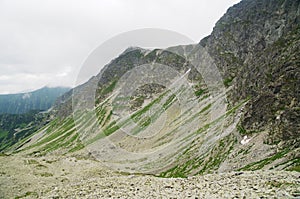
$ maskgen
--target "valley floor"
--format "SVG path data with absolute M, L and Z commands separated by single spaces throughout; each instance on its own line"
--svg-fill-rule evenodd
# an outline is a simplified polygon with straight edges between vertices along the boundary
M 186 178 L 160 178 L 149 175 L 136 175 L 116 172 L 110 170 L 91 158 L 82 157 L 81 155 L 65 156 L 28 157 L 20 155 L 0 156 L 0 198 L 296 198 L 300 197 L 300 174 L 296 172 L 276 171 L 234 172 L 218 174 L 210 174 Z

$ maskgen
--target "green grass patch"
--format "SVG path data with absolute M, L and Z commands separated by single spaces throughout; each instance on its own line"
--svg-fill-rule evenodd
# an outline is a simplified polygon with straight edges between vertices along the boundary
M 0 140 L 7 137 L 9 132 L 4 130 L 0 129 Z
M 104 109 L 102 109 L 98 112 L 96 112 L 97 117 L 98 121 L 99 125 L 100 123 L 100 126 L 105 117 L 106 113 L 106 109 L 102 108 Z
M 181 170 L 178 165 L 170 169 L 165 172 L 160 173 L 159 177 L 170 178 L 170 177 L 175 178 L 185 178 L 187 177 L 185 173 L 181 172 Z
M 200 114 L 210 109 L 212 105 L 211 103 L 206 106 L 199 112 Z
M 137 111 L 131 115 L 131 119 L 133 119 L 133 121 L 138 122 L 141 118 L 142 115 L 148 111 L 149 111 L 152 106 L 156 103 L 160 102 L 163 97 L 167 92 L 165 92 L 165 93 L 161 95 L 157 98 L 151 102 L 143 108 Z
M 111 119 L 113 112 L 112 110 L 111 110 L 105 119 L 102 125 L 103 126 L 107 124 Z
M 300 172 L 300 165 L 296 165 L 298 166 L 294 166 L 288 169 L 289 171 L 293 171 Z
M 39 173 L 40 176 L 45 177 L 52 177 L 54 175 L 52 173 L 46 172 L 42 172 L 44 173 Z
M 119 126 L 114 126 L 108 129 L 105 129 L 104 132 L 105 135 L 108 136 L 115 132 L 115 131 L 119 129 Z
M 147 117 L 149 116 L 145 117 L 141 120 L 139 121 L 139 125 L 142 127 L 146 127 L 150 125 L 152 120 L 151 117 Z
M 251 99 L 251 97 L 248 97 L 244 100 L 243 100 L 235 106 L 230 109 L 226 112 L 226 116 L 228 116 L 236 112 L 237 109 L 239 108 Z
M 72 148 L 68 151 L 68 153 L 72 153 L 80 150 L 84 148 L 86 146 L 84 145 L 80 142 L 77 142 L 76 146 Z
M 59 148 L 66 146 L 70 144 L 70 141 L 69 140 L 65 142 L 64 141 L 72 135 L 75 131 L 76 130 L 73 130 L 66 133 L 62 136 L 54 140 L 53 140 L 40 149 L 40 151 L 50 152 L 51 151 L 57 150 Z
M 224 79 L 223 83 L 225 87 L 228 87 L 232 84 L 233 78 L 231 77 Z
M 205 93 L 207 91 L 204 89 L 200 89 L 194 92 L 197 97 L 199 97 Z
M 50 142 L 54 140 L 58 137 L 62 135 L 65 131 L 66 132 L 75 126 L 74 122 L 72 118 L 69 118 L 62 122 L 62 124 L 63 125 L 55 123 L 51 123 L 48 129 L 46 130 L 48 135 L 47 135 L 41 140 L 27 148 L 26 149 L 37 147 Z M 54 130 L 54 127 L 60 126 L 59 125 L 61 126 L 58 129 Z
M 101 95 L 99 96 L 104 95 L 105 95 L 112 92 L 115 87 L 117 83 L 117 80 L 113 80 L 109 85 L 101 89 L 99 94 Z
M 218 169 L 220 165 L 227 157 L 233 149 L 234 145 L 235 144 L 237 140 L 231 135 L 229 135 L 220 140 L 218 144 L 214 147 L 212 151 L 209 152 L 209 158 L 207 162 L 206 160 L 203 167 L 199 172 L 198 170 L 197 174 L 209 173 Z
M 228 135 L 230 136 L 225 137 L 219 141 L 217 145 L 213 148 L 213 150 L 206 155 L 210 157 L 207 161 L 202 157 L 198 157 L 193 153 L 194 149 L 194 145 L 192 145 L 184 151 L 182 155 L 178 158 L 178 165 L 177 165 L 170 169 L 164 172 L 160 173 L 159 177 L 177 177 L 184 178 L 191 174 L 193 171 L 197 171 L 197 174 L 201 174 L 205 172 L 208 172 L 216 170 L 219 166 L 225 159 L 230 153 L 232 151 L 233 147 L 237 140 L 232 136 Z M 201 167 L 202 169 L 199 168 Z
M 148 126 L 150 125 L 152 121 L 151 117 L 147 116 L 143 118 L 139 121 L 137 126 L 132 130 L 132 134 L 135 135 L 142 131 L 143 130 Z
M 239 134 L 243 135 L 247 135 L 247 132 L 242 125 L 237 125 L 237 129 L 239 133 Z
M 288 171 L 293 171 L 300 172 L 300 158 L 295 158 L 297 159 L 292 160 L 291 166 L 289 167 Z
M 174 94 L 172 94 L 166 101 L 163 105 L 163 109 L 165 110 L 169 108 L 174 102 L 176 99 L 176 95 Z
M 255 162 L 249 164 L 239 169 L 240 170 L 250 171 L 262 169 L 264 166 L 269 164 L 273 162 L 278 159 L 282 158 L 283 156 L 289 152 L 289 151 L 290 150 L 286 149 L 282 151 L 278 153 L 277 153 L 274 155 L 265 159 Z

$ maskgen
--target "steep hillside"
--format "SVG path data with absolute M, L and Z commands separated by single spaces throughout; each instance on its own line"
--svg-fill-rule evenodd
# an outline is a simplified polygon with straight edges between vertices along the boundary
M 231 8 L 217 23 L 211 35 L 201 40 L 199 44 L 150 50 L 138 48 L 129 48 L 118 57 L 105 66 L 100 73 L 84 84 L 75 88 L 61 97 L 54 106 L 51 113 L 55 118 L 32 136 L 16 144 L 11 151 L 37 156 L 43 156 L 53 154 L 66 155 L 76 153 L 104 162 L 107 166 L 124 172 L 152 174 L 163 177 L 184 177 L 201 174 L 230 171 L 267 169 L 286 170 L 299 170 L 299 109 L 299 73 L 299 39 L 300 34 L 299 19 L 300 1 L 286 0 L 281 1 L 269 0 L 259 1 L 245 0 Z
M 20 114 L 28 112 L 32 110 L 37 110 L 44 111 L 49 109 L 54 103 L 57 98 L 69 90 L 70 90 L 70 88 L 58 87 L 54 88 L 44 87 L 42 88 L 32 92 L 23 93 L 15 94 L 0 95 L 0 114 L 3 113 L 16 114 Z
M 206 46 L 210 54 L 214 59 L 220 70 L 223 74 L 224 83 L 228 86 L 232 85 L 232 90 L 228 97 L 232 105 L 247 97 L 252 97 L 245 109 L 245 113 L 241 122 L 241 126 L 245 131 L 245 133 L 258 132 L 265 130 L 269 131 L 268 143 L 272 144 L 285 141 L 291 145 L 295 145 L 299 148 L 300 117 L 299 106 L 300 95 L 299 91 L 300 85 L 300 70 L 299 66 L 300 54 L 300 14 L 299 1 L 290 0 L 276 1 L 278 0 L 260 1 L 245 0 L 229 9 L 227 13 L 218 21 L 211 35 L 199 43 Z
M 204 165 L 200 172 L 212 171 L 273 169 L 295 169 L 299 171 L 299 159 L 300 107 L 299 103 L 300 95 L 299 90 L 300 86 L 299 49 L 300 34 L 299 17 L 300 10 L 299 1 L 288 0 L 282 1 L 257 1 L 245 0 L 229 9 L 227 13 L 218 21 L 211 35 L 201 40 L 200 45 L 204 46 L 214 60 L 223 77 L 224 85 L 228 88 L 227 97 L 230 107 L 234 107 L 243 100 L 249 99 L 241 111 L 241 118 L 236 126 L 236 130 L 224 140 L 220 140 L 219 144 L 204 157 L 200 158 L 195 154 L 196 145 L 185 157 L 188 161 L 184 163 L 179 160 L 178 165 L 163 173 L 164 176 L 185 175 L 193 172 L 194 168 L 197 164 Z M 248 137 L 242 143 L 249 142 L 241 145 L 243 135 Z

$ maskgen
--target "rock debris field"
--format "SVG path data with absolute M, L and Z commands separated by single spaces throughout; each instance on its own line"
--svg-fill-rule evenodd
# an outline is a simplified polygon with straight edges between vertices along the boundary
M 37 158 L 18 156 L 7 156 L 5 157 L 0 157 L 0 164 L 1 168 L 0 177 L 0 198 L 194 198 L 296 198 L 300 198 L 300 174 L 296 172 L 278 171 L 247 171 L 213 174 L 209 174 L 184 178 L 161 178 L 150 175 L 133 174 L 129 174 L 112 171 L 102 165 L 97 161 L 80 157 L 43 157 Z

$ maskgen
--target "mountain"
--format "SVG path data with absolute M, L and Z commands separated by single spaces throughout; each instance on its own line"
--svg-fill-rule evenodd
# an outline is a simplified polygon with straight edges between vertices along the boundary
M 132 157 L 118 154 L 122 165 L 113 165 L 129 171 L 149 172 L 169 177 L 176 176 L 185 176 L 220 171 L 265 169 L 269 168 L 286 169 L 297 169 L 299 164 L 299 134 L 300 130 L 299 95 L 300 78 L 299 73 L 299 1 L 255 1 L 245 0 L 230 8 L 227 12 L 217 23 L 211 35 L 203 39 L 197 45 L 177 46 L 166 49 L 147 50 L 139 48 L 130 48 L 106 65 L 102 71 L 84 84 L 61 97 L 54 106 L 55 114 L 67 120 L 75 119 L 74 129 L 86 129 L 78 134 L 80 142 L 93 153 L 97 151 L 91 143 L 103 146 L 102 137 L 109 137 L 114 140 L 113 144 L 131 152 L 154 150 L 171 141 L 170 148 L 157 150 L 150 160 L 144 162 L 139 160 L 147 157 Z M 138 73 L 139 67 L 144 66 L 144 74 L 150 67 L 155 76 L 165 71 L 154 71 L 161 65 L 170 67 L 163 76 L 163 81 L 155 83 Z M 121 133 L 125 130 L 127 134 L 140 135 L 147 134 L 151 129 L 160 130 L 160 135 L 145 143 L 141 142 L 146 137 L 131 138 Z M 173 80 L 167 72 L 177 71 L 179 76 L 183 76 L 187 73 L 187 83 L 179 82 L 174 86 L 166 85 Z M 159 129 L 155 126 L 164 125 L 158 122 L 168 113 L 173 113 L 167 128 Z M 210 82 L 209 75 L 214 66 L 220 73 L 221 80 L 215 80 L 216 85 Z M 177 116 L 178 107 L 182 102 L 187 103 Z M 138 76 L 145 78 L 140 87 Z M 131 76 L 128 72 L 137 74 Z M 91 124 L 87 129 L 86 123 Z M 208 67 L 211 71 L 205 71 Z M 164 161 L 160 161 L 163 156 Z
M 48 122 L 50 115 L 47 113 L 41 113 L 41 111 L 45 111 L 49 109 L 54 103 L 57 98 L 69 90 L 71 88 L 58 87 L 54 88 L 44 87 L 33 92 L 14 94 L 4 95 L 0 95 L 0 152 L 5 150 L 19 141 L 27 137 L 36 131 Z
M 70 88 L 60 87 L 53 88 L 47 87 L 43 87 L 43 88 L 30 92 L 24 93 L 12 94 L 0 95 L 0 114 L 2 113 L 19 114 L 26 113 L 32 110 L 42 110 L 44 111 L 49 109 L 53 104 L 57 98 L 69 90 L 70 90 Z
M 49 119 L 49 115 L 45 113 L 40 113 L 40 112 L 36 110 L 34 111 L 30 111 L 26 113 L 20 114 L 0 114 L 0 151 L 3 151 L 16 143 L 21 140 L 29 136 L 40 128 L 46 124 Z
M 207 191 L 222 190 L 226 183 L 237 187 L 232 190 L 224 190 L 232 197 L 299 197 L 299 191 L 297 178 L 300 165 L 299 149 L 300 93 L 299 43 L 300 39 L 300 1 L 290 0 L 243 0 L 229 9 L 226 13 L 216 24 L 211 34 L 196 44 L 151 50 L 139 48 L 129 48 L 105 66 L 100 72 L 85 83 L 71 90 L 58 98 L 49 114 L 49 121 L 33 134 L 19 141 L 6 151 L 7 159 L 17 162 L 24 160 L 28 164 L 25 168 L 34 170 L 33 175 L 43 182 L 48 182 L 42 177 L 47 177 L 57 183 L 52 185 L 59 188 L 45 188 L 46 193 L 33 186 L 34 195 L 52 197 L 69 196 L 76 193 L 80 197 L 92 197 L 97 186 L 105 190 L 98 194 L 104 197 L 112 197 L 110 190 L 117 189 L 116 196 L 129 197 L 130 193 L 139 195 L 140 191 L 152 188 L 152 183 L 159 184 L 165 195 L 171 195 L 172 190 L 183 190 L 184 194 L 190 195 L 189 190 L 198 190 L 193 186 L 202 180 L 215 179 L 200 187 Z M 243 179 L 242 184 L 231 183 L 231 179 Z M 210 193 L 202 197 L 214 198 L 216 193 Z M 14 170 L 8 166 L 4 171 L 11 174 Z M 220 175 L 216 178 L 214 173 L 225 173 Z M 184 180 L 178 178 L 191 177 Z M 136 183 L 143 187 L 135 187 Z M 64 189 L 68 185 L 71 189 Z M 151 178 L 155 176 L 164 178 Z M 202 179 L 199 175 L 205 175 Z
M 228 11 L 217 23 L 212 34 L 200 42 L 207 47 L 210 54 L 214 59 L 223 74 L 224 81 L 233 88 L 229 96 L 230 101 L 233 105 L 240 100 L 249 96 L 251 99 L 247 104 L 245 108 L 245 112 L 241 121 L 242 128 L 248 133 L 265 130 L 269 132 L 268 143 L 277 143 L 283 141 L 291 142 L 299 147 L 299 135 L 300 129 L 299 122 L 299 101 L 300 97 L 299 88 L 300 83 L 299 68 L 299 26 L 300 22 L 299 9 L 299 1 L 257 1 L 245 0 L 229 9 Z

